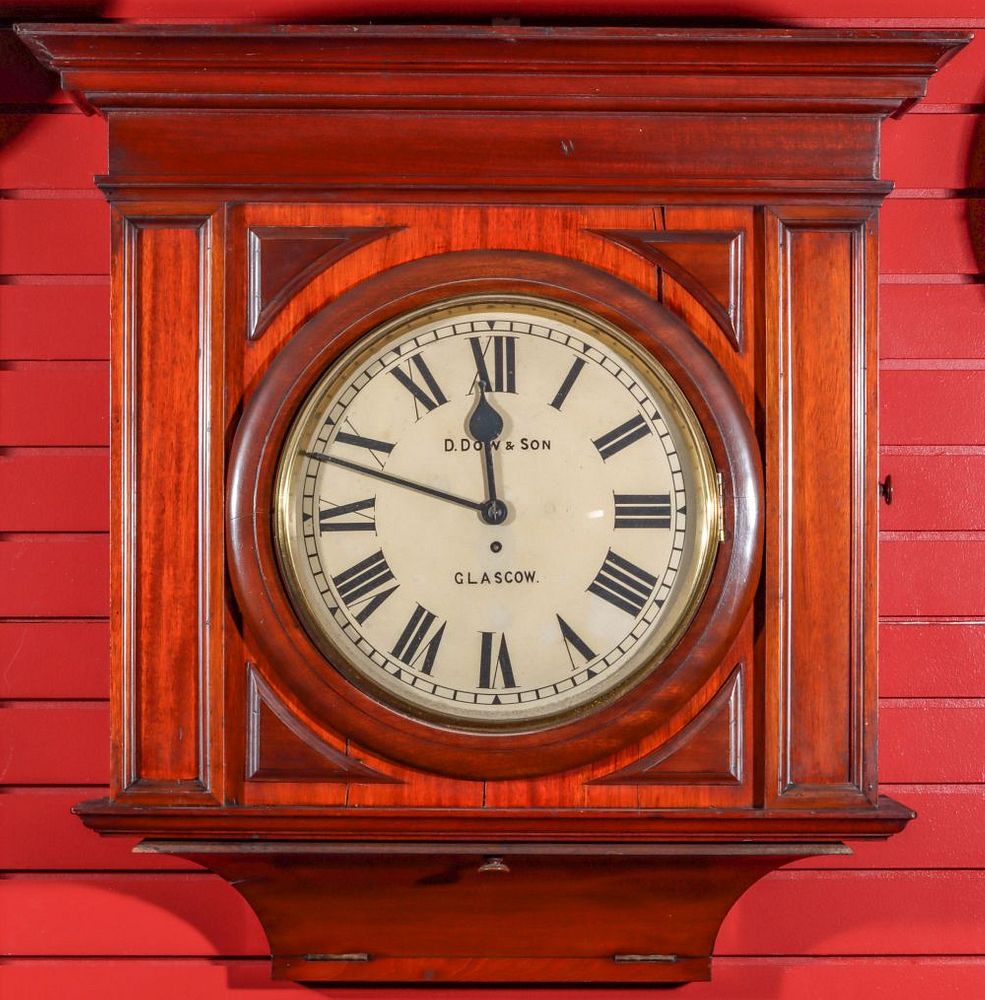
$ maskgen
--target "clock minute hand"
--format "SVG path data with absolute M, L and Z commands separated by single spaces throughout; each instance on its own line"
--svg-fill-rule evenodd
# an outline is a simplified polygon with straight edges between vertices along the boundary
M 327 454 L 311 452 L 302 450 L 301 454 L 318 461 L 339 466 L 396 485 L 404 487 L 471 510 L 482 511 L 486 508 L 486 502 L 477 502 L 419 483 L 341 458 Z

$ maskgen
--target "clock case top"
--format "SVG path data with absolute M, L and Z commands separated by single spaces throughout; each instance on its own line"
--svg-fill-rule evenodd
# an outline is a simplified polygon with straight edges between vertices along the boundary
M 157 837 L 481 841 L 832 841 L 895 832 L 912 814 L 876 792 L 876 485 L 876 211 L 891 184 L 877 177 L 879 123 L 920 99 L 930 75 L 969 38 L 957 32 L 512 27 L 93 25 L 21 25 L 18 32 L 82 104 L 109 119 L 110 170 L 97 181 L 113 205 L 113 780 L 110 798 L 81 808 L 85 822 L 101 830 Z M 232 436 L 266 369 L 304 323 L 341 296 L 390 268 L 449 253 L 494 250 L 562 256 L 634 287 L 683 320 L 729 380 L 753 430 L 764 472 L 765 534 L 756 597 L 706 686 L 632 745 L 544 779 L 457 780 L 388 759 L 316 720 L 269 682 L 263 654 L 228 587 L 226 481 Z

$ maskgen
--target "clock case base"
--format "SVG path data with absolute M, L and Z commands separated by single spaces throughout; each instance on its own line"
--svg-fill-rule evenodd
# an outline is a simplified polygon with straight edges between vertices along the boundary
M 741 894 L 760 878 L 784 864 L 813 855 L 850 854 L 841 844 L 671 844 L 659 845 L 504 843 L 395 844 L 147 841 L 138 851 L 174 855 L 207 867 L 231 883 L 259 917 L 272 947 L 274 977 L 307 982 L 553 982 L 670 983 L 710 979 L 712 948 L 723 918 Z
M 289 811 L 187 807 L 134 813 L 102 800 L 81 804 L 76 811 L 96 831 L 144 835 L 136 852 L 180 857 L 217 873 L 246 900 L 262 924 L 271 948 L 273 977 L 303 982 L 678 983 L 710 979 L 713 945 L 730 907 L 758 880 L 788 863 L 810 857 L 851 854 L 841 839 L 884 839 L 901 830 L 915 813 L 882 795 L 876 808 L 825 810 L 823 815 L 761 810 L 720 810 L 713 820 L 699 810 L 625 811 L 464 810 L 454 817 L 438 810 L 313 811 L 307 818 Z

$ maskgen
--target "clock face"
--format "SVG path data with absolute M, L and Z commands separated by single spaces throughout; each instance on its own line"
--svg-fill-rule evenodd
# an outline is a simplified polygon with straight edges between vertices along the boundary
M 705 589 L 717 546 L 720 517 L 714 467 L 696 416 L 666 371 L 611 325 L 571 306 L 532 297 L 483 295 L 453 300 L 403 316 L 366 336 L 340 358 L 315 385 L 287 434 L 276 481 L 276 541 L 280 567 L 298 617 L 329 662 L 358 686 L 412 716 L 476 730 L 542 727 L 601 703 L 653 670 L 688 626 Z

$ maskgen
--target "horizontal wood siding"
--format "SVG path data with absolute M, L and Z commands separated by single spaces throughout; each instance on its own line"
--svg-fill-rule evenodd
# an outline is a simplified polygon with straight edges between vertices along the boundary
M 985 238 L 972 235 L 985 205 L 985 2 L 981 0 L 814 0 L 756 0 L 714 7 L 715 18 L 744 17 L 797 25 L 980 28 L 979 38 L 931 83 L 927 100 L 912 115 L 885 125 L 881 173 L 897 185 L 883 213 L 881 255 L 881 469 L 895 484 L 894 504 L 883 508 L 881 559 L 881 774 L 883 790 L 917 809 L 920 818 L 888 844 L 857 844 L 853 856 L 808 860 L 765 879 L 735 906 L 719 936 L 712 982 L 682 989 L 685 1000 L 844 1000 L 985 996 L 985 738 L 985 288 L 980 260 Z M 131 853 L 132 840 L 94 836 L 69 812 L 74 802 L 105 795 L 109 757 L 108 714 L 108 212 L 91 179 L 106 170 L 106 123 L 78 112 L 14 43 L 9 30 L 0 30 L 0 541 L 0 952 L 0 996 L 13 1000 L 112 997 L 263 1000 L 324 996 L 345 1000 L 478 997 L 474 990 L 316 990 L 270 981 L 265 942 L 256 919 L 231 888 L 184 862 Z M 90 14 L 153 21 L 219 19 L 319 19 L 325 3 L 294 0 L 112 0 Z M 330 16 L 461 16 L 469 9 L 459 1 L 343 3 Z M 481 16 L 598 16 L 592 0 L 506 1 L 475 7 Z M 7 22 L 60 16 L 63 4 L 14 0 L 0 14 Z M 651 17 L 662 13 L 646 0 L 626 0 L 606 13 Z M 682 1 L 672 5 L 676 16 L 709 13 L 706 3 Z M 529 990 L 482 990 L 487 1000 L 520 1000 Z M 538 1000 L 588 996 L 583 991 L 546 989 Z M 636 991 L 592 990 L 592 1000 L 636 996 Z

